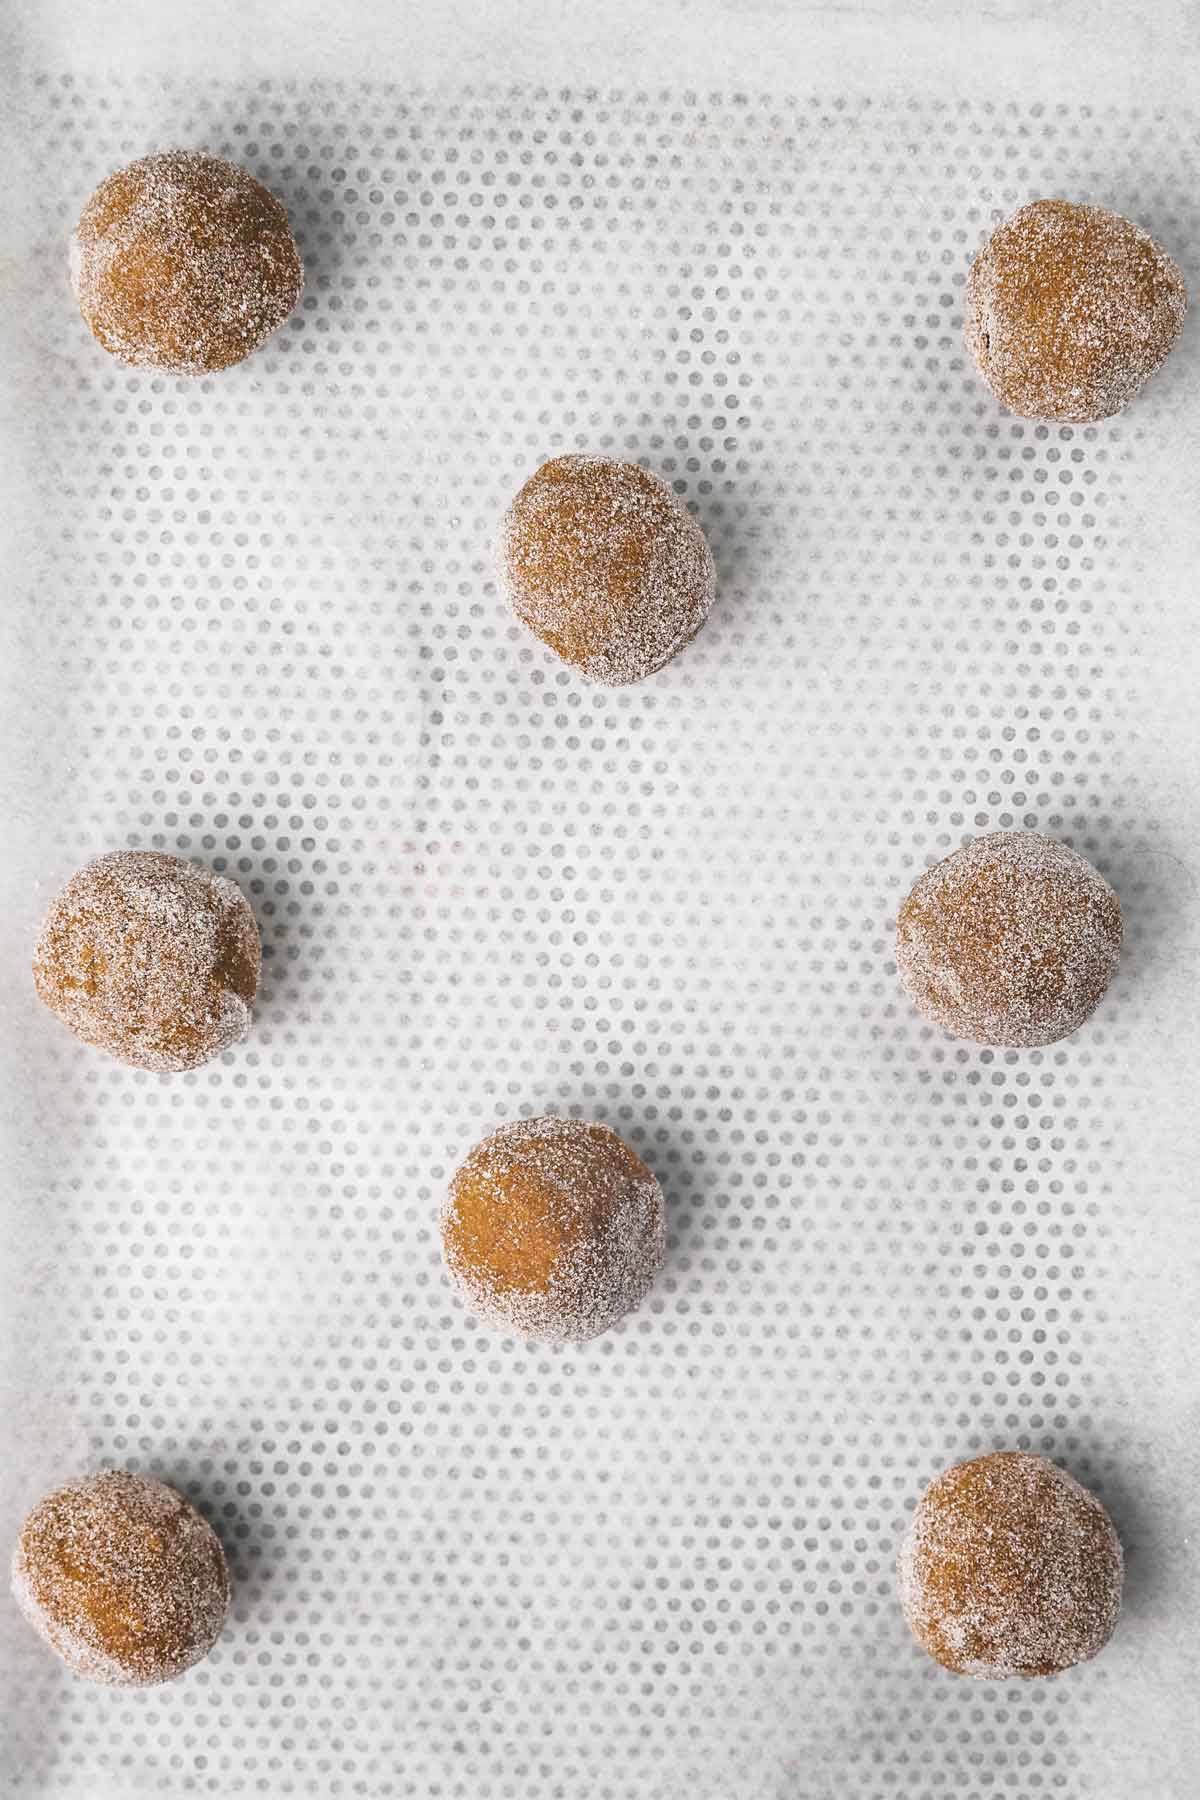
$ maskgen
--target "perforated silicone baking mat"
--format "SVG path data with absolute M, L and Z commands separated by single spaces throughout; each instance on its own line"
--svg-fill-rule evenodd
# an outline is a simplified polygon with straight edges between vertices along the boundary
M 6 531 L 3 930 L 6 1348 L 0 1538 L 52 1482 L 104 1462 L 150 1471 L 182 1487 L 218 1528 L 232 1561 L 234 1609 L 212 1658 L 168 1688 L 123 1694 L 74 1682 L 5 1604 L 2 1770 L 10 1792 L 59 1800 L 154 1794 L 789 1800 L 1012 1796 L 1157 1800 L 1196 1792 L 1197 1438 L 1195 581 L 1197 325 L 1130 413 L 1097 429 L 1033 427 L 1000 413 L 963 352 L 959 307 L 967 263 L 998 218 L 1043 192 L 1105 202 L 1149 227 L 1200 293 L 1200 165 L 1187 37 L 1111 37 L 1103 82 L 1086 71 L 1122 18 L 1102 7 L 1059 73 L 1018 19 L 923 64 L 934 9 L 830 18 L 702 5 L 615 30 L 562 13 L 522 48 L 481 15 L 475 57 L 456 69 L 438 19 L 352 7 L 336 43 L 187 13 L 175 58 L 162 19 L 120 26 L 119 54 L 67 11 L 9 18 L 4 266 Z M 951 1459 L 1021 1444 L 1061 1459 L 1109 1505 L 1128 1552 L 1126 1616 L 1101 1659 L 1049 1683 L 956 1681 L 916 1651 L 893 1598 L 894 1547 L 921 1486 Z M 477 1328 L 445 1284 L 434 1226 L 442 1186 L 469 1144 L 506 1118 L 546 1108 L 609 1121 L 652 1163 L 668 1196 L 666 1272 L 636 1317 L 583 1350 L 527 1348 Z M 66 234 L 96 180 L 137 153 L 181 143 L 245 163 L 287 203 L 308 269 L 302 308 L 262 355 L 198 383 L 125 372 L 90 341 L 66 287 Z M 250 1040 L 197 1075 L 152 1078 L 90 1054 L 36 1004 L 27 965 L 44 904 L 79 861 L 122 844 L 169 849 L 231 874 L 252 900 L 266 944 L 265 984 Z M 1015 824 L 1067 838 L 1117 886 L 1129 937 L 1115 987 L 1088 1028 L 1046 1052 L 988 1052 L 925 1027 L 899 989 L 890 955 L 895 908 L 919 871 L 972 833 Z M 719 603 L 698 640 L 658 677 L 620 692 L 585 686 L 507 618 L 490 553 L 503 504 L 541 458 L 576 447 L 643 459 L 687 498 L 718 559 Z

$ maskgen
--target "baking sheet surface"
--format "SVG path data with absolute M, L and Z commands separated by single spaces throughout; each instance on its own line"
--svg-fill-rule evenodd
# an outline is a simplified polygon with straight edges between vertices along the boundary
M 4 76 L 13 111 L 0 476 L 6 509 L 3 932 L 6 1346 L 0 1536 L 48 1484 L 103 1461 L 149 1470 L 185 1489 L 222 1533 L 236 1584 L 230 1625 L 210 1660 L 169 1688 L 120 1695 L 72 1682 L 9 1607 L 0 1610 L 5 1778 L 13 1793 L 67 1798 L 198 1794 L 773 1800 L 947 1795 L 1172 1800 L 1196 1791 L 1195 1082 L 1197 801 L 1194 694 L 1196 326 L 1130 414 L 1097 429 L 1033 427 L 999 412 L 961 347 L 962 279 L 996 220 L 1043 192 L 1104 202 L 1148 226 L 1200 290 L 1200 172 L 1187 85 L 1063 102 L 929 82 L 885 44 L 846 89 L 807 90 L 794 18 L 775 90 L 592 75 L 562 86 L 507 74 L 422 88 L 419 26 L 406 79 L 359 78 L 115 69 L 106 81 L 18 58 Z M 893 1595 L 894 1545 L 922 1485 L 948 1460 L 1011 1444 L 1058 1456 L 1108 1503 L 1128 1550 L 1127 1615 L 1102 1659 L 1049 1684 L 956 1682 L 912 1647 Z M 576 1352 L 518 1346 L 475 1327 L 440 1273 L 437 1197 L 465 1149 L 506 1117 L 549 1108 L 609 1121 L 653 1164 L 668 1197 L 669 1260 L 650 1301 L 618 1331 Z M 66 288 L 66 234 L 93 184 L 135 154 L 180 143 L 247 164 L 287 203 L 308 269 L 304 303 L 264 354 L 197 384 L 124 371 L 92 345 Z M 119 845 L 166 848 L 233 875 L 255 904 L 268 960 L 251 1039 L 195 1076 L 150 1078 L 87 1053 L 36 1005 L 27 965 L 41 910 L 78 862 Z M 982 1051 L 925 1028 L 899 991 L 890 954 L 895 908 L 920 869 L 973 833 L 1011 825 L 1069 838 L 1119 889 L 1129 938 L 1116 984 L 1091 1026 L 1047 1052 Z M 719 604 L 697 642 L 651 682 L 617 692 L 586 687 L 507 618 L 490 552 L 503 504 L 541 458 L 575 448 L 645 459 L 694 507 L 718 558 Z

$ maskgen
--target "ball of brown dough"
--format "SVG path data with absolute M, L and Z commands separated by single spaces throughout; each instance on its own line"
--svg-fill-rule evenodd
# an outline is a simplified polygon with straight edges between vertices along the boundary
M 968 348 L 997 399 L 1017 415 L 1036 420 L 1083 423 L 1105 419 L 1126 407 L 1169 354 L 1187 310 L 1187 291 L 1177 265 L 1145 231 L 1127 219 L 1098 207 L 1051 199 L 1031 202 L 998 228 L 970 268 L 966 291 L 965 334 Z
M 665 483 L 639 466 L 598 456 L 567 455 L 545 463 L 521 488 L 502 523 L 501 574 L 515 616 L 555 653 L 593 680 L 613 687 L 635 682 L 663 667 L 701 629 L 714 600 L 716 570 L 702 530 Z
M 1087 860 L 1067 846 L 1031 831 L 1010 831 L 981 836 L 925 872 L 902 905 L 897 921 L 896 958 L 901 980 L 923 1015 L 955 1036 L 991 1046 L 1030 1047 L 1049 1045 L 1077 1029 L 1093 1012 L 1107 988 L 1118 961 L 1122 939 L 1122 913 L 1115 893 Z
M 205 1657 L 220 1633 L 229 1603 L 229 1578 L 222 1548 L 212 1528 L 182 1496 L 156 1479 L 112 1469 L 68 1484 L 42 1499 L 24 1521 L 13 1556 L 12 1585 L 16 1601 L 29 1622 L 76 1674 L 99 1684 L 140 1688 L 171 1680 Z
M 665 1228 L 663 1196 L 659 1184 L 640 1158 L 609 1127 L 551 1115 L 508 1123 L 475 1147 L 454 1178 L 440 1218 L 444 1261 L 461 1296 L 476 1316 L 498 1329 L 539 1341 L 583 1343 L 603 1333 L 641 1302 L 663 1261 Z
M 1039 1455 L 1005 1451 L 957 1464 L 938 1476 L 922 1496 L 898 1556 L 898 1581 L 905 1618 L 923 1650 L 949 1671 L 982 1679 L 1049 1676 L 1095 1656 L 1109 1641 L 1120 1613 L 1124 1558 L 1113 1525 L 1101 1503 L 1068 1474 Z
M 300 258 L 283 205 L 248 172 L 218 157 L 184 150 L 145 157 L 106 178 L 87 202 L 72 239 L 72 281 L 82 315 L 98 341 L 127 364 L 176 374 L 201 375 L 225 369 L 250 355 L 283 323 L 298 302 L 304 280 Z
M 39 998 L 82 1040 L 133 1066 L 164 1073 L 196 1069 L 246 1036 L 261 970 L 261 943 L 253 912 L 239 889 L 230 881 L 196 865 L 164 853 L 126 850 L 103 855 L 76 872 L 53 902 L 42 925 L 32 969 Z

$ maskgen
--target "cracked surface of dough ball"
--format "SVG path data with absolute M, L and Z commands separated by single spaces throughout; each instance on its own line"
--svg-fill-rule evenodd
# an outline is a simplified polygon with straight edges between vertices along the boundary
M 716 592 L 714 563 L 701 528 L 667 484 L 638 465 L 597 456 L 566 455 L 544 463 L 519 491 L 503 521 L 500 550 L 501 574 L 514 615 L 556 654 L 596 682 L 615 687 L 635 682 L 659 670 L 696 635 L 708 615 Z
M 1066 845 L 1031 831 L 992 833 L 974 840 L 925 872 L 905 900 L 897 919 L 896 958 L 901 980 L 923 1015 L 955 1036 L 991 1046 L 1034 1047 L 1051 1044 L 1075 1031 L 1092 1013 L 1106 991 L 1118 962 L 1122 939 L 1122 914 L 1115 892 L 1086 859 Z
M 971 267 L 966 286 L 965 342 L 986 382 L 1000 402 L 1022 418 L 1084 424 L 1105 419 L 1128 405 L 1168 355 L 1182 326 L 1189 300 L 1180 270 L 1148 233 L 1126 218 L 1099 207 L 1050 198 L 1026 205 L 996 230 Z
M 898 1582 L 905 1618 L 922 1648 L 948 1671 L 981 1679 L 1049 1676 L 1095 1656 L 1109 1641 L 1120 1613 L 1124 1561 L 1116 1532 L 1103 1505 L 1067 1473 L 1040 1455 L 1005 1450 L 952 1466 L 935 1479 L 922 1496 L 898 1555 Z
M 236 884 L 199 866 L 164 853 L 126 850 L 103 855 L 78 870 L 53 902 L 42 925 L 32 968 L 38 996 L 77 1037 L 129 1065 L 161 1073 L 195 1069 L 242 1039 L 248 1030 L 261 969 L 261 942 L 252 909 Z
M 21 1528 L 12 1563 L 12 1591 L 26 1619 L 75 1673 L 91 1681 L 116 1687 L 143 1687 L 174 1679 L 206 1655 L 220 1634 L 229 1604 L 229 1579 L 222 1547 L 211 1527 L 181 1494 L 155 1479 L 121 1470 L 109 1470 L 68 1484 L 43 1498 L 31 1511 Z
M 304 283 L 301 261 L 283 205 L 248 172 L 222 159 L 196 152 L 172 151 L 142 158 L 106 178 L 89 198 L 72 237 L 71 280 L 84 320 L 103 347 L 131 366 L 189 376 L 221 371 L 250 355 L 285 321 L 297 303 Z
M 454 1177 L 441 1215 L 444 1262 L 462 1298 L 476 1316 L 495 1328 L 534 1340 L 585 1343 L 608 1329 L 639 1304 L 653 1282 L 664 1256 L 665 1222 L 662 1189 L 642 1160 L 607 1126 L 553 1115 L 508 1123 L 477 1145 Z

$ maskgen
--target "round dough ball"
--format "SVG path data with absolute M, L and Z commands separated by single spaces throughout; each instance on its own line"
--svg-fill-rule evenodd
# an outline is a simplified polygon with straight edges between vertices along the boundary
M 1115 893 L 1088 861 L 1067 846 L 1031 831 L 999 832 L 980 837 L 926 871 L 900 908 L 895 955 L 901 980 L 923 1015 L 953 1035 L 991 1046 L 1031 1047 L 1049 1045 L 1073 1032 L 1091 1015 L 1107 988 L 1118 962 L 1122 938 L 1122 913 Z
M 1100 1501 L 1049 1460 L 1027 1452 L 992 1453 L 947 1469 L 924 1492 L 899 1552 L 898 1579 L 905 1618 L 922 1648 L 948 1671 L 981 1679 L 1048 1676 L 1095 1656 L 1110 1639 L 1120 1612 L 1124 1558 L 1113 1525 Z
M 965 335 L 968 348 L 995 397 L 1017 415 L 1036 420 L 1083 423 L 1105 419 L 1126 407 L 1171 351 L 1187 310 L 1187 293 L 1179 268 L 1145 231 L 1128 220 L 1101 208 L 1052 199 L 1032 202 L 999 227 L 971 266 L 966 287 Z
M 476 1147 L 453 1179 L 440 1219 L 445 1266 L 472 1312 L 493 1327 L 538 1341 L 582 1343 L 602 1334 L 641 1302 L 662 1263 L 665 1243 L 664 1201 L 658 1181 L 632 1150 L 608 1126 L 553 1116 L 509 1122 Z
M 239 889 L 230 881 L 191 863 L 163 853 L 124 850 L 102 856 L 77 871 L 54 901 L 43 923 L 32 968 L 38 996 L 78 1037 L 130 1065 L 160 1073 L 195 1069 L 242 1039 L 248 1030 L 261 968 L 261 943 L 253 912 Z
M 716 571 L 702 530 L 665 483 L 638 465 L 595 456 L 567 455 L 545 463 L 521 488 L 504 519 L 501 544 L 502 577 L 514 615 L 554 652 L 591 679 L 614 687 L 629 684 L 657 671 L 697 634 L 713 603 Z
M 201 375 L 225 369 L 250 355 L 284 322 L 298 301 L 304 280 L 300 258 L 283 205 L 246 171 L 222 159 L 196 152 L 172 151 L 139 160 L 105 179 L 87 202 L 72 239 L 72 284 L 84 319 L 101 345 L 128 364 L 177 374 Z
M 143 1687 L 176 1678 L 208 1653 L 221 1631 L 229 1603 L 229 1578 L 222 1548 L 212 1528 L 182 1496 L 156 1479 L 120 1470 L 109 1470 L 64 1486 L 38 1502 L 25 1520 L 13 1556 L 12 1590 L 23 1615 L 76 1674 L 108 1686 Z

